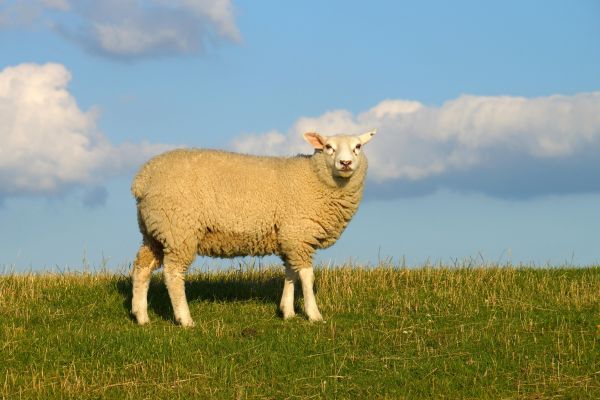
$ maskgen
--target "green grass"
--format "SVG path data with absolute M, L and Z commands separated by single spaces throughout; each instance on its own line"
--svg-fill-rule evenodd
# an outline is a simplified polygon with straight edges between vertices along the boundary
M 8 399 L 33 398 L 112 398 L 116 399 L 197 398 L 249 399 L 254 398 L 395 398 L 469 398 L 476 399 L 523 398 L 534 399 L 557 398 L 600 398 L 600 267 L 559 269 L 508 268 L 425 268 L 413 270 L 386 268 L 364 269 L 359 268 L 317 269 L 317 299 L 327 323 L 311 324 L 300 315 L 291 321 L 280 320 L 277 310 L 284 274 L 278 269 L 199 273 L 188 276 L 187 291 L 196 328 L 184 329 L 174 325 L 169 300 L 160 275 L 153 278 L 150 290 L 150 326 L 137 327 L 129 317 L 131 283 L 127 276 L 106 274 L 13 274 L 0 276 L 0 397 Z

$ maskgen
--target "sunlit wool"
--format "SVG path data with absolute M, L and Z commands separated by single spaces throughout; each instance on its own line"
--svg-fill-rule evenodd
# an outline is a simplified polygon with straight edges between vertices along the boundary
M 315 250 L 328 247 L 335 243 L 355 213 L 362 197 L 367 165 L 361 146 L 370 140 L 374 131 L 358 136 L 338 136 L 326 137 L 316 134 L 306 134 L 305 138 L 316 148 L 312 156 L 301 155 L 287 158 L 253 156 L 214 150 L 182 149 L 165 153 L 152 159 L 141 168 L 132 185 L 132 192 L 137 201 L 138 219 L 143 242 L 133 266 L 133 288 L 132 311 L 140 324 L 147 323 L 147 294 L 149 278 L 153 270 L 164 264 L 165 278 L 177 322 L 185 326 L 193 325 L 186 299 L 183 281 L 185 272 L 197 254 L 220 257 L 279 255 L 286 266 L 286 278 L 280 307 L 285 319 L 294 316 L 293 299 L 294 284 L 299 278 L 302 284 L 306 315 L 312 321 L 322 320 L 314 297 L 312 259 Z

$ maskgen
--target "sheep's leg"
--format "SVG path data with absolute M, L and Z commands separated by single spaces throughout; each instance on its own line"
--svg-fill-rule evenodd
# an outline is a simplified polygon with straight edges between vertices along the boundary
M 284 285 L 283 292 L 280 304 L 280 309 L 283 315 L 283 319 L 288 319 L 295 316 L 294 305 L 294 291 L 295 283 L 298 278 L 298 273 L 291 268 L 292 267 L 286 265 L 286 276 L 284 281 Z
M 184 280 L 186 271 L 192 261 L 187 258 L 183 258 L 171 253 L 165 255 L 164 264 L 164 273 L 165 281 L 171 301 L 176 322 L 185 327 L 189 327 L 194 326 L 194 322 L 191 317 L 186 297 Z
M 288 276 L 290 281 L 299 278 L 301 282 L 304 301 L 304 310 L 306 315 L 311 322 L 322 321 L 323 319 L 317 305 L 314 292 L 314 274 L 312 264 L 312 255 L 313 249 L 309 247 L 293 247 L 297 244 L 291 241 L 292 245 L 288 247 L 284 253 L 283 257 L 286 268 L 286 283 L 284 286 L 284 292 L 282 297 L 281 306 L 285 303 L 287 310 L 293 310 L 293 288 L 291 283 L 288 283 Z
M 138 324 L 143 325 L 149 322 L 147 310 L 147 295 L 152 272 L 160 266 L 161 262 L 161 255 L 157 249 L 153 249 L 151 245 L 144 243 L 140 248 L 135 259 L 132 270 L 132 307 L 131 312 L 135 317 Z
M 313 288 L 314 284 L 314 274 L 312 266 L 306 267 L 300 269 L 298 273 L 302 286 L 304 300 L 305 312 L 310 322 L 322 321 L 323 319 L 319 310 L 317 306 Z

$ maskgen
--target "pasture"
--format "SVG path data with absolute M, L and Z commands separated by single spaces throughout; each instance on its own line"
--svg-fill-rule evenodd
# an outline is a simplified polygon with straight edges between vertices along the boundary
M 170 302 L 160 274 L 154 276 L 150 288 L 150 325 L 142 327 L 135 325 L 129 315 L 131 285 L 128 275 L 110 273 L 0 274 L 0 397 L 7 399 L 48 398 L 107 399 L 186 398 L 261 399 L 325 398 L 356 399 L 449 398 L 493 399 L 600 398 L 600 267 L 554 268 L 502 267 L 462 268 L 426 267 L 411 269 L 383 266 L 375 268 L 316 268 L 317 299 L 326 322 L 311 324 L 303 318 L 300 299 L 296 299 L 298 317 L 284 322 L 277 311 L 283 283 L 283 268 L 247 269 L 213 272 L 195 272 L 188 277 L 186 289 L 196 327 L 187 329 L 173 325 Z

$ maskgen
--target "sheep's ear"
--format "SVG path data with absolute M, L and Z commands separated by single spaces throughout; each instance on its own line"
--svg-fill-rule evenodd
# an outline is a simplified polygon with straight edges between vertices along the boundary
M 326 138 L 315 132 L 308 132 L 303 135 L 305 140 L 309 143 L 316 149 L 322 149 L 326 142 Z
M 373 130 L 368 132 L 360 135 L 358 135 L 358 140 L 359 138 L 361 144 L 363 144 L 363 145 L 370 141 L 372 138 L 376 133 L 376 129 Z

